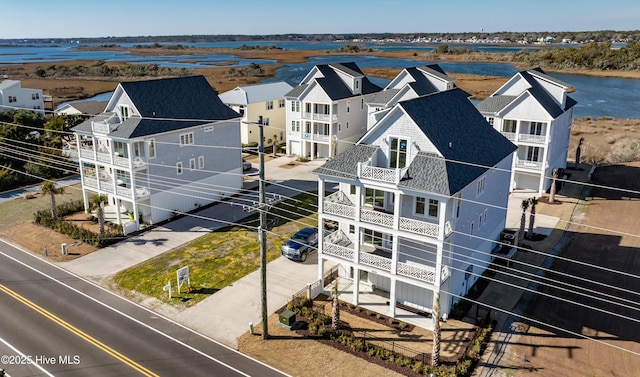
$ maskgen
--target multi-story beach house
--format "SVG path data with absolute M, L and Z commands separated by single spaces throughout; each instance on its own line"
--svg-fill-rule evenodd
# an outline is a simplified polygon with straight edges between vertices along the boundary
M 365 103 L 368 107 L 368 117 L 367 122 L 368 128 L 372 126 L 391 108 L 398 102 L 411 99 L 441 91 L 453 89 L 455 86 L 454 80 L 450 77 L 436 64 L 422 66 L 412 67 L 404 69 L 381 91 L 370 94 L 365 97 Z
M 286 94 L 287 144 L 287 153 L 311 159 L 332 157 L 349 148 L 367 131 L 367 109 L 364 96 L 382 90 L 366 77 L 355 63 L 347 63 L 315 65 L 294 89 Z
M 108 203 L 114 214 L 116 222 L 122 224 L 126 233 L 137 230 L 142 223 L 153 224 L 170 218 L 178 213 L 190 211 L 236 193 L 242 188 L 242 159 L 240 145 L 240 115 L 221 102 L 216 93 L 203 76 L 194 76 L 120 83 L 108 102 L 104 112 L 83 122 L 73 129 L 76 137 L 85 208 L 89 208 L 89 199 L 93 192 L 108 196 Z
M 491 127 L 468 99 L 467 93 L 456 88 L 396 103 L 354 146 L 315 170 L 319 178 L 319 227 L 335 230 L 324 236 L 318 247 L 319 277 L 324 276 L 325 261 L 339 264 L 339 276 L 350 281 L 351 302 L 395 317 L 397 308 L 431 312 L 439 294 L 442 313 L 448 313 L 452 307 L 468 290 L 491 261 L 490 254 L 505 227 L 511 164 L 516 146 Z M 382 304 L 369 306 L 361 297 L 365 295 L 383 295 Z
M 493 94 L 478 104 L 477 108 L 491 125 L 519 147 L 513 163 L 512 172 L 511 191 L 521 190 L 535 192 L 540 196 L 550 188 L 553 170 L 566 167 L 574 107 L 577 102 L 567 95 L 570 85 L 551 77 L 538 68 L 517 73 Z
M 286 132 L 286 119 L 285 94 L 292 90 L 294 87 L 283 81 L 269 83 L 239 86 L 229 91 L 219 94 L 220 100 L 235 111 L 242 115 L 241 124 L 241 144 L 245 144 L 259 143 L 259 126 L 255 123 L 262 115 L 263 122 L 265 143 L 270 138 L 274 144 L 281 144 L 285 142 Z
M 5 110 L 23 109 L 33 111 L 42 114 L 44 114 L 45 109 L 43 92 L 41 89 L 23 88 L 20 80 L 3 80 L 0 84 L 0 111 Z

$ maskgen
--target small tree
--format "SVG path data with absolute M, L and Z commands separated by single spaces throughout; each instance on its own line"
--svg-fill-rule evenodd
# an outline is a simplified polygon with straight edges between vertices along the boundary
M 440 366 L 440 345 L 441 341 L 440 320 L 439 315 L 440 307 L 439 298 L 441 294 L 437 293 L 435 299 L 434 305 L 434 309 L 432 314 L 434 319 L 433 339 L 432 362 L 432 366 L 436 367 Z
M 531 209 L 530 213 L 528 230 L 527 234 L 530 239 L 533 235 L 534 221 L 535 223 L 536 205 L 538 204 L 538 200 L 536 197 L 532 197 L 534 198 L 529 199 Z
M 41 186 L 40 190 L 43 195 L 49 195 L 50 201 L 50 206 L 51 214 L 54 219 L 57 218 L 57 213 L 56 206 L 55 195 L 62 194 L 64 193 L 64 188 L 55 186 L 56 182 L 54 181 L 44 181 Z
M 95 208 L 97 212 L 98 223 L 99 227 L 99 234 L 104 234 L 105 217 L 104 214 L 104 204 L 108 199 L 103 195 L 94 195 L 91 200 L 92 208 L 93 209 Z
M 524 199 L 523 201 L 522 199 L 521 207 L 523 211 L 521 217 L 520 228 L 518 238 L 518 242 L 517 246 L 519 246 L 523 243 L 524 237 L 525 228 L 526 220 L 526 212 L 530 204 L 529 199 Z
M 338 297 L 338 281 L 337 278 L 334 282 L 333 289 L 332 312 L 332 329 L 334 332 L 338 330 L 340 326 L 340 313 Z

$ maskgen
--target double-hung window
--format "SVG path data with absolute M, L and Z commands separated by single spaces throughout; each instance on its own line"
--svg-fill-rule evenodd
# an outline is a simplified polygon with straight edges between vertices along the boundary
M 194 137 L 193 132 L 189 132 L 191 133 L 186 133 L 180 134 L 180 146 L 193 145 L 194 143 Z
M 402 168 L 406 167 L 407 161 L 407 157 L 408 141 L 405 139 L 401 139 L 393 137 L 390 140 L 390 156 L 389 160 L 390 168 Z

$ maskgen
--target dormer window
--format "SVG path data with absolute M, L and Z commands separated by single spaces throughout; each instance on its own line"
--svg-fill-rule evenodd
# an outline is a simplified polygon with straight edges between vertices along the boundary
M 129 111 L 129 107 L 128 106 L 120 105 L 119 108 L 120 112 L 120 116 L 122 123 L 130 117 Z

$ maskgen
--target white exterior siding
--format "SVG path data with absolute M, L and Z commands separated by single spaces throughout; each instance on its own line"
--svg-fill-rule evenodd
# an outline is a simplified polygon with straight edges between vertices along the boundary
M 21 82 L 17 80 L 5 80 L 0 83 L 0 110 L 14 110 L 23 109 L 33 111 L 40 114 L 44 114 L 44 98 L 42 89 L 21 88 Z

